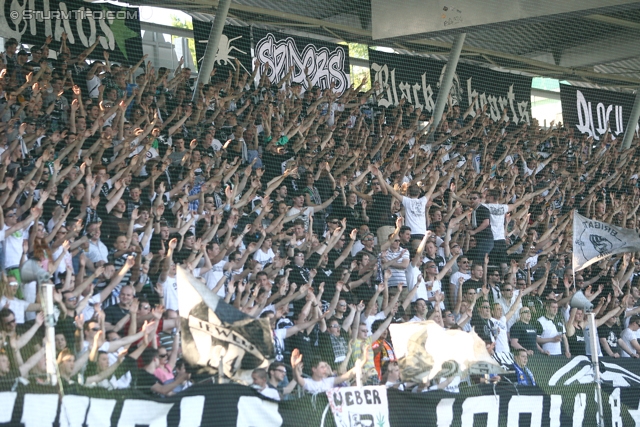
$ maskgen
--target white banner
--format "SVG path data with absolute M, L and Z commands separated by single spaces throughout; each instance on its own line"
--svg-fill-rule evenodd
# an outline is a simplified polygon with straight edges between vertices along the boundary
M 582 270 L 590 265 L 615 254 L 640 251 L 640 238 L 635 230 L 630 229 L 626 229 L 602 222 L 589 219 L 574 212 L 573 227 L 573 265 L 574 271 Z
M 337 426 L 365 426 L 390 427 L 389 414 L 387 398 L 387 390 L 385 386 L 366 386 L 362 387 L 350 387 L 334 388 L 326 392 L 328 400 Z

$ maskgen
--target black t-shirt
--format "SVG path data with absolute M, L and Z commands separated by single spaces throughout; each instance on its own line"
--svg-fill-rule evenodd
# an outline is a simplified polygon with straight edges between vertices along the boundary
M 149 394 L 153 394 L 151 389 L 155 384 L 160 382 L 156 376 L 147 372 L 143 369 L 137 369 L 135 372 L 135 380 L 133 386 L 136 390 Z
M 107 214 L 109 215 L 99 215 L 103 221 L 100 229 L 101 233 L 101 241 L 110 249 L 116 241 L 118 235 L 122 234 L 126 234 L 128 229 L 129 223 L 129 219 L 125 218 L 119 218 L 113 215 Z
M 474 313 L 470 324 L 474 327 L 475 331 L 478 335 L 485 343 L 490 344 L 495 341 L 494 334 L 498 333 L 496 332 L 497 325 L 490 319 L 485 319 Z
M 380 193 L 373 193 L 373 202 L 371 206 L 369 215 L 370 219 L 369 225 L 372 232 L 375 232 L 379 227 L 386 226 L 396 226 L 391 213 L 391 208 L 393 200 L 392 196 L 388 194 L 386 195 L 380 192 Z
M 489 209 L 481 205 L 476 208 L 475 213 L 476 223 L 478 227 L 484 222 L 484 220 L 490 219 L 490 213 Z M 476 234 L 475 233 L 476 238 L 485 241 L 489 240 L 493 240 L 493 236 L 490 225 L 488 227 Z
M 262 160 L 264 167 L 264 172 L 261 182 L 268 182 L 272 179 L 278 176 L 282 175 L 282 163 L 291 158 L 292 156 L 290 152 L 286 151 L 282 154 L 274 153 L 269 150 L 265 150 L 263 153 Z
M 20 377 L 20 374 L 18 370 L 11 367 L 8 373 L 4 375 L 0 375 L 0 391 L 9 391 L 15 386 L 16 379 Z
M 619 326 L 615 324 L 611 326 L 604 324 L 597 328 L 598 333 L 598 337 L 601 339 L 605 338 L 611 350 L 615 353 L 619 353 L 620 350 L 618 345 L 618 341 L 621 335 L 621 330 Z M 603 354 L 606 355 L 604 351 L 603 349 Z
M 575 328 L 575 333 L 571 336 L 567 336 L 569 347 L 570 353 L 574 356 L 582 355 L 586 355 L 585 341 L 584 330 L 581 328 Z
M 536 338 L 538 334 L 537 327 L 533 322 L 528 324 L 521 321 L 516 321 L 513 325 L 510 330 L 510 338 L 514 339 L 518 339 L 518 343 L 523 347 L 528 350 L 532 350 L 537 352 Z
M 129 313 L 129 311 L 123 309 L 118 305 L 112 305 L 105 309 L 105 321 L 113 325 L 117 323 Z

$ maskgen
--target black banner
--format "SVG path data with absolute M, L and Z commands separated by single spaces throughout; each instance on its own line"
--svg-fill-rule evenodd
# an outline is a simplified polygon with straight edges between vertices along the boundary
M 563 118 L 566 129 L 573 129 L 576 135 L 586 135 L 593 137 L 594 141 L 599 141 L 609 127 L 613 138 L 622 138 L 627 127 L 634 102 L 635 95 L 598 89 L 583 88 L 562 84 L 560 84 L 560 92 Z M 636 133 L 639 127 L 636 123 Z
M 110 392 L 103 389 L 85 389 L 80 393 L 66 393 L 61 400 L 53 387 L 40 387 L 19 388 L 14 392 L 0 392 L 0 426 L 81 426 L 101 425 L 119 426 L 128 425 L 206 426 L 210 425 L 247 427 L 254 426 L 268 427 L 291 426 L 329 427 L 335 425 L 325 394 L 277 403 L 264 398 L 251 388 L 234 384 L 220 385 L 208 384 L 193 387 L 175 396 L 164 398 L 157 398 L 129 391 Z M 461 387 L 461 392 L 431 391 L 423 393 L 401 392 L 390 388 L 387 393 L 390 426 L 396 427 L 466 425 L 509 426 L 515 425 L 538 426 L 594 426 L 597 415 L 597 405 L 593 385 L 579 385 L 571 387 L 556 387 L 551 394 L 538 387 L 524 387 L 502 382 L 495 387 L 488 385 Z M 634 426 L 640 419 L 638 404 L 640 388 L 603 387 L 603 403 L 605 427 Z
M 68 392 L 60 399 L 57 388 L 40 386 L 19 387 L 16 392 L 0 392 L 0 426 L 53 426 L 62 425 L 72 427 L 99 425 L 123 426 L 148 425 L 187 426 L 262 426 L 269 427 L 282 425 L 277 403 L 266 399 L 249 387 L 233 384 L 219 385 L 208 383 L 192 387 L 175 396 L 163 398 L 159 398 L 128 390 L 109 391 L 99 388 L 88 389 L 80 388 L 78 392 Z
M 216 70 L 215 80 L 228 78 L 230 72 L 235 73 L 237 66 L 235 62 L 236 59 L 240 60 L 241 76 L 243 72 L 251 74 L 252 70 L 251 44 L 250 27 L 246 26 L 243 27 L 226 25 L 220 40 L 214 66 Z M 196 51 L 197 64 L 199 69 L 203 57 L 204 57 L 212 25 L 212 22 L 206 22 L 195 19 L 192 19 L 194 36 Z
M 134 64 L 143 56 L 138 9 L 115 6 L 107 3 L 96 4 L 77 0 L 68 1 L 44 0 L 33 0 L 26 2 L 18 2 L 6 0 L 0 0 L 0 34 L 6 38 L 16 38 L 20 43 L 42 46 L 49 35 L 54 38 L 49 48 L 59 50 L 62 32 L 67 32 L 67 45 L 75 57 L 93 44 L 99 35 L 100 42 L 89 57 L 95 58 L 103 58 L 103 50 L 109 50 L 111 61 Z
M 0 392 L 0 426 L 67 426 L 117 425 L 217 426 L 260 427 L 295 426 L 326 427 L 335 425 L 326 394 L 276 403 L 263 397 L 251 388 L 234 384 L 219 385 L 202 382 L 173 397 L 158 398 L 128 390 L 108 391 L 99 388 L 67 390 L 61 399 L 56 388 L 43 386 L 18 387 L 16 391 Z M 587 357 L 577 357 L 571 360 L 561 357 L 535 356 L 528 365 L 536 378 L 537 386 L 520 386 L 508 380 L 508 373 L 498 385 L 460 385 L 458 393 L 435 391 L 416 393 L 387 390 L 389 424 L 394 427 L 477 425 L 500 426 L 597 426 L 597 405 L 593 375 Z M 640 422 L 640 370 L 636 360 L 604 358 L 601 366 L 603 370 L 603 404 L 605 427 L 633 426 Z
M 379 82 L 380 90 L 377 94 L 378 107 L 396 106 L 403 98 L 408 103 L 429 113 L 433 111 L 446 66 L 446 62 L 416 56 L 387 53 L 369 49 L 369 58 L 371 78 L 372 83 Z M 458 63 L 450 94 L 452 102 L 464 112 L 478 95 L 472 116 L 475 116 L 475 110 L 487 105 L 486 114 L 494 120 L 500 120 L 505 109 L 510 120 L 516 123 L 531 123 L 531 78 L 509 73 L 504 73 L 466 64 Z
M 293 37 L 286 34 L 255 29 L 253 33 L 256 58 L 260 61 L 261 65 L 258 77 L 264 72 L 265 68 L 264 64 L 269 64 L 270 68 L 267 74 L 271 82 L 279 82 L 289 71 L 293 66 L 292 81 L 301 84 L 306 90 L 308 85 L 305 76 L 305 67 L 308 71 L 312 84 L 326 90 L 333 82 L 336 92 L 343 92 L 350 85 L 349 50 L 348 45 L 341 45 L 297 36 Z

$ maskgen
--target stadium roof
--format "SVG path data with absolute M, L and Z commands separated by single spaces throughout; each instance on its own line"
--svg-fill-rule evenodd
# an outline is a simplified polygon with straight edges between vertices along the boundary
M 462 59 L 522 73 L 571 81 L 581 85 L 614 87 L 624 89 L 637 88 L 640 84 L 640 2 L 620 0 L 597 0 L 597 8 L 576 10 L 544 16 L 537 16 L 457 29 L 374 39 L 372 23 L 372 6 L 384 0 L 233 0 L 230 8 L 228 22 L 234 25 L 255 25 L 266 28 L 317 35 L 332 39 L 395 48 L 402 51 L 446 58 L 456 33 L 463 31 L 467 33 Z M 129 4 L 180 9 L 199 19 L 212 19 L 219 0 L 174 0 L 167 2 L 156 0 L 130 1 Z M 551 0 L 539 0 L 534 3 L 536 11 L 552 8 L 558 3 Z M 401 9 L 412 0 L 386 0 L 384 6 Z M 464 4 L 474 0 L 457 0 L 456 5 Z M 506 0 L 491 0 L 494 6 Z

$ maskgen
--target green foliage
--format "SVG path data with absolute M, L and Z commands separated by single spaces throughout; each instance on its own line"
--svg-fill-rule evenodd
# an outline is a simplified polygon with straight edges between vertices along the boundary
M 370 89 L 371 85 L 369 77 L 369 69 L 364 67 L 350 65 L 350 72 L 354 86 L 356 87 L 360 85 L 366 76 L 367 81 L 362 90 L 366 91 Z M 348 45 L 349 49 L 349 53 L 350 57 L 361 59 L 368 60 L 368 45 L 356 43 L 343 43 Z
M 171 26 L 173 27 L 191 30 L 193 30 L 193 26 L 192 21 L 183 21 L 174 15 L 170 15 L 171 21 Z M 194 64 L 197 61 L 196 56 L 195 42 L 192 37 L 188 39 L 188 45 Z M 175 36 L 172 35 L 172 44 Z

